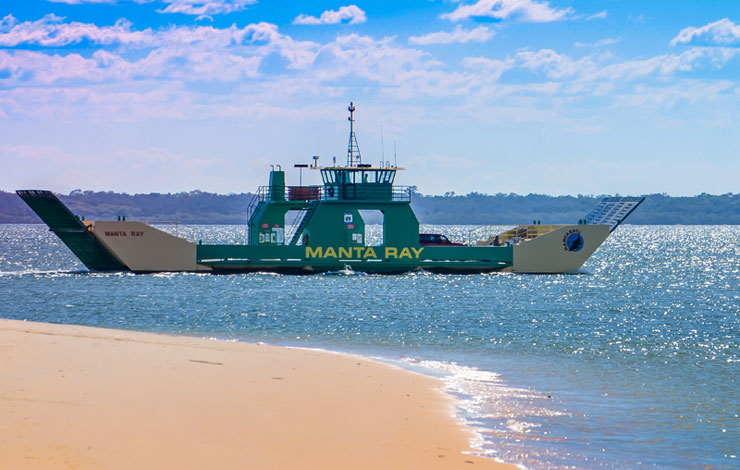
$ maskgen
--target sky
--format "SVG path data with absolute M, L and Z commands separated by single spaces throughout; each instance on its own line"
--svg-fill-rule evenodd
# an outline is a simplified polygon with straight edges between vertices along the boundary
M 4 0 L 0 4 L 0 189 L 105 190 L 133 193 L 203 191 L 222 193 L 250 192 L 267 183 L 271 164 L 287 169 L 288 184 L 298 184 L 297 163 L 308 163 L 318 154 L 320 165 L 346 161 L 349 126 L 347 105 L 355 102 L 356 135 L 364 163 L 391 162 L 407 169 L 396 178 L 397 184 L 414 185 L 424 194 L 466 193 L 676 195 L 740 193 L 740 1 L 484 0 L 327 1 L 295 2 L 259 0 Z M 315 171 L 303 171 L 303 184 L 320 182 Z

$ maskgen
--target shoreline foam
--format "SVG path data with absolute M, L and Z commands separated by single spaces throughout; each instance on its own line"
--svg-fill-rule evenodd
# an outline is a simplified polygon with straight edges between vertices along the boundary
M 470 430 L 462 427 L 451 414 L 451 402 L 438 379 L 355 356 L 322 351 L 75 326 L 0 320 L 0 362 L 4 377 L 0 385 L 0 454 L 8 468 L 323 468 L 516 468 L 470 454 Z

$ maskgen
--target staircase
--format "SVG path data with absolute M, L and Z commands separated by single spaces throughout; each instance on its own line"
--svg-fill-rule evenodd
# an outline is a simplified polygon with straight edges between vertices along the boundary
M 318 201 L 312 201 L 308 207 L 308 208 L 303 211 L 303 214 L 297 217 L 295 222 L 291 228 L 292 231 L 295 226 L 295 231 L 294 231 L 289 245 L 297 245 L 302 233 L 305 229 L 316 210 L 318 206 Z

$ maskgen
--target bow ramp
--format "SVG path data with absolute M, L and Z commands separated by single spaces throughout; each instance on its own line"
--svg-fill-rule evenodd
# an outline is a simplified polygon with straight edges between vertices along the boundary
M 594 225 L 609 225 L 612 233 L 645 199 L 645 197 L 607 197 L 602 199 L 598 206 L 587 215 L 585 220 L 587 224 Z
M 62 241 L 81 261 L 89 269 L 95 271 L 113 271 L 128 270 L 92 233 L 90 229 L 91 225 L 82 221 L 69 210 L 51 191 L 43 190 L 20 190 L 15 191 L 39 217 L 49 226 L 49 230 L 55 233 Z
M 21 190 L 16 192 L 91 271 L 175 272 L 186 271 L 209 271 L 210 267 L 198 265 L 196 261 L 196 244 L 168 233 L 143 222 L 122 220 L 85 222 L 76 216 L 50 191 L 34 190 Z

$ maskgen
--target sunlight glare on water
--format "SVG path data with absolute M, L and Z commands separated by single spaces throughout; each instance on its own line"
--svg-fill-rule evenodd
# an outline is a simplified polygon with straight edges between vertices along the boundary
M 477 427 L 482 452 L 535 469 L 564 468 L 739 468 L 740 415 L 740 226 L 622 226 L 616 231 L 578 273 L 563 275 L 439 275 L 420 273 L 392 276 L 339 274 L 304 276 L 258 274 L 242 275 L 89 273 L 46 227 L 35 225 L 1 225 L 0 230 L 0 289 L 3 318 L 84 325 L 316 347 L 378 356 L 443 378 L 450 392 L 460 397 L 461 415 Z M 210 243 L 244 243 L 244 227 L 196 226 L 188 237 Z M 444 233 L 454 240 L 465 241 L 476 226 L 422 226 L 423 231 Z M 380 236 L 379 226 L 368 227 L 368 242 Z

